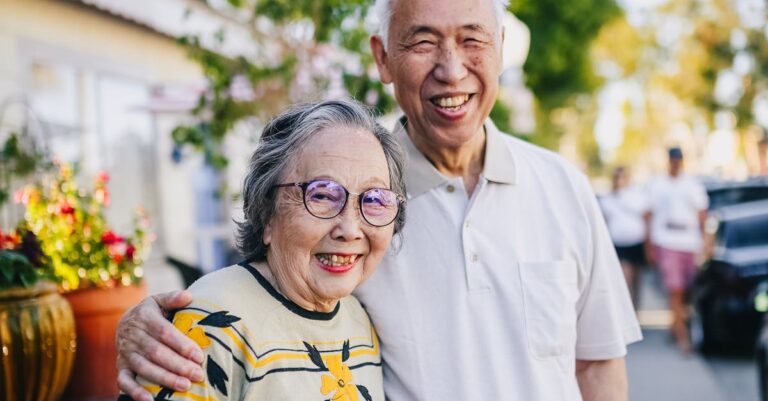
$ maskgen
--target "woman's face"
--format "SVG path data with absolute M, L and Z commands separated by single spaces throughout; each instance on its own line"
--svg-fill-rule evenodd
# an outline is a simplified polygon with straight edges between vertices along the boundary
M 382 227 L 376 227 L 366 223 L 361 216 L 356 193 L 360 193 L 372 188 L 390 188 L 388 166 L 383 149 L 373 134 L 362 129 L 335 127 L 319 131 L 306 143 L 294 159 L 280 183 L 305 182 L 317 179 L 333 180 L 344 186 L 351 193 L 342 212 L 334 218 L 322 219 L 312 216 L 304 206 L 301 187 L 279 188 L 275 215 L 265 229 L 264 240 L 269 247 L 268 254 L 269 267 L 281 291 L 288 297 L 306 308 L 334 301 L 348 295 L 371 274 L 381 260 L 393 234 L 393 224 Z

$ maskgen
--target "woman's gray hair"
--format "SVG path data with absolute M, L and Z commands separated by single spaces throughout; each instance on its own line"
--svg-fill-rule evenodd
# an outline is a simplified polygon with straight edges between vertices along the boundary
M 247 261 L 266 261 L 267 247 L 263 242 L 264 231 L 276 211 L 277 193 L 274 189 L 294 162 L 296 157 L 311 137 L 318 132 L 329 127 L 346 127 L 364 130 L 373 134 L 382 146 L 388 165 L 391 190 L 405 196 L 405 186 L 403 175 L 404 155 L 394 135 L 377 123 L 370 110 L 356 101 L 348 100 L 331 100 L 297 105 L 275 117 L 265 126 L 258 145 L 251 157 L 250 164 L 244 181 L 243 194 L 243 204 L 244 220 L 238 224 L 237 246 Z M 399 233 L 405 221 L 404 203 L 394 223 L 394 232 Z
M 375 27 L 373 34 L 379 36 L 381 39 L 385 49 L 388 49 L 387 40 L 388 42 L 389 29 L 393 11 L 392 3 L 397 0 L 376 0 L 371 10 Z M 494 10 L 496 13 L 497 25 L 501 33 L 503 27 L 503 18 L 509 6 L 509 0 L 489 0 L 493 2 Z

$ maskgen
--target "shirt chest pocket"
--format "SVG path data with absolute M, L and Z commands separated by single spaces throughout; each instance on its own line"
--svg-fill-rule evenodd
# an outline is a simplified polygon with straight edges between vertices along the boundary
M 578 297 L 577 278 L 577 266 L 575 261 L 561 261 L 529 262 L 519 262 L 519 269 L 522 288 L 525 322 L 530 352 L 537 358 L 553 357 L 573 353 L 576 339 L 576 302 Z

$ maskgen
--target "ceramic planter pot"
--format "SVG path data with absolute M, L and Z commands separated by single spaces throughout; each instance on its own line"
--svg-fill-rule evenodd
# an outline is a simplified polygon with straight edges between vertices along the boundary
M 75 354 L 75 326 L 72 312 L 68 303 L 58 292 L 56 286 L 49 282 L 41 282 L 31 288 L 13 288 L 0 291 L 0 399 L 8 401 L 54 401 L 58 399 L 67 384 L 71 372 Z
M 146 286 L 124 286 L 114 288 L 77 290 L 63 294 L 71 306 L 74 314 L 77 334 L 77 351 L 75 359 L 73 374 L 61 400 L 65 401 L 74 400 L 82 401 L 89 400 L 116 399 L 119 394 L 117 383 L 117 370 L 116 366 L 117 354 L 115 342 L 116 329 L 120 319 L 126 310 L 138 303 L 146 296 Z

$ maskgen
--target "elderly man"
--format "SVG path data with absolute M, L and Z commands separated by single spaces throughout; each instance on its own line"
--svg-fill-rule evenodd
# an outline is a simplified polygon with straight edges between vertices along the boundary
M 386 397 L 391 400 L 509 400 L 554 401 L 587 400 L 619 401 L 628 399 L 624 358 L 626 345 L 641 338 L 621 269 L 597 204 L 585 177 L 555 155 L 500 133 L 487 118 L 497 97 L 502 64 L 503 14 L 507 0 L 378 0 L 374 9 L 383 17 L 380 31 L 370 41 L 383 83 L 393 83 L 397 101 L 405 114 L 396 128 L 407 154 L 408 219 L 401 249 L 388 255 L 375 275 L 356 292 L 373 320 L 381 339 Z M 186 305 L 189 296 L 182 292 L 148 299 L 125 316 L 117 338 L 121 353 L 120 387 L 136 399 L 147 399 L 148 394 L 135 384 L 132 371 L 180 390 L 199 377 L 201 357 L 196 347 L 163 321 L 160 308 L 167 310 Z

